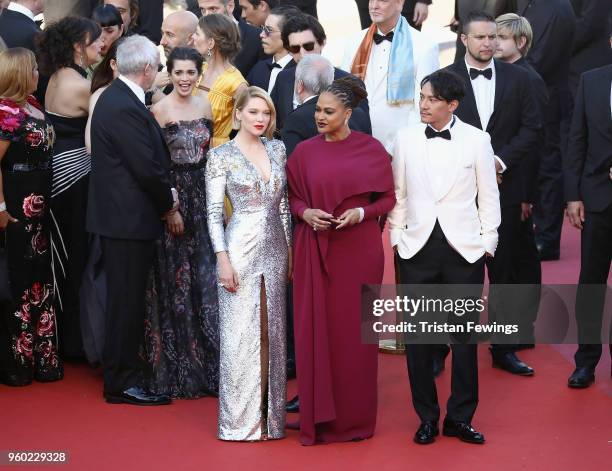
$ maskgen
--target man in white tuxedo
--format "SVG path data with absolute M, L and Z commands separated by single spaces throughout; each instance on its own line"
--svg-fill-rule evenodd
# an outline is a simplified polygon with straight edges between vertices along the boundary
M 372 124 L 372 135 L 382 142 L 390 153 L 394 137 L 398 129 L 412 122 L 419 123 L 418 108 L 415 102 L 420 90 L 420 81 L 426 76 L 439 68 L 438 45 L 424 34 L 410 26 L 405 18 L 401 15 L 404 0 L 369 0 L 369 12 L 373 23 L 369 28 L 362 31 L 348 41 L 341 67 L 364 81 L 370 102 L 370 116 Z
M 463 79 L 453 72 L 442 70 L 425 77 L 421 83 L 420 102 L 421 124 L 415 124 L 398 131 L 393 148 L 393 166 L 397 204 L 389 214 L 391 244 L 398 259 L 399 277 L 402 284 L 484 284 L 485 258 L 494 256 L 498 238 L 497 229 L 501 221 L 501 213 L 493 150 L 487 133 L 461 121 L 453 114 L 465 93 Z M 484 444 L 484 436 L 471 427 L 478 400 L 477 344 L 452 344 L 452 386 L 443 428 L 444 435 L 457 437 L 466 442 Z M 432 443 L 438 434 L 439 408 L 433 370 L 434 345 L 409 344 L 405 347 L 414 408 L 422 421 L 413 440 L 419 444 Z

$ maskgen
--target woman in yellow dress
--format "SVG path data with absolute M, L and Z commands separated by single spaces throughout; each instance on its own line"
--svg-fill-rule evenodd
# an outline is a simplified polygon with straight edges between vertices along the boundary
M 240 48 L 240 35 L 238 27 L 231 18 L 220 14 L 211 14 L 201 17 L 195 37 L 195 46 L 199 53 L 203 55 L 206 61 L 204 65 L 202 75 L 197 87 L 198 93 L 207 95 L 212 108 L 213 122 L 213 133 L 211 148 L 216 147 L 230 140 L 230 134 L 233 128 L 232 115 L 235 99 L 248 85 L 241 73 L 231 64 Z

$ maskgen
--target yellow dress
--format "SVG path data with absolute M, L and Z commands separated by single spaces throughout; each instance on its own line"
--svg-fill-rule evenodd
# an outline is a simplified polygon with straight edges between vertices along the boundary
M 223 72 L 215 81 L 210 89 L 198 84 L 197 89 L 208 92 L 208 98 L 212 109 L 213 121 L 213 135 L 210 148 L 214 148 L 229 141 L 229 136 L 233 128 L 232 114 L 234 103 L 234 95 L 241 84 L 248 84 L 238 69 L 232 66 Z M 204 64 L 201 79 L 206 73 L 209 64 Z

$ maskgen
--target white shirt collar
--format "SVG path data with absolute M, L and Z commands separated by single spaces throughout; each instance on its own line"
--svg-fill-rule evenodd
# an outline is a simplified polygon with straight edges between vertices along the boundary
M 464 57 L 465 64 L 468 72 L 470 68 L 473 68 L 479 70 L 484 70 L 488 68 L 492 68 L 493 74 L 495 73 L 495 68 L 494 59 L 492 58 L 488 64 L 482 67 L 480 67 L 474 66 L 469 64 L 466 57 Z
M 317 95 L 313 95 L 305 99 L 302 103 L 302 105 L 311 100 L 317 97 Z
M 279 64 L 283 70 L 292 59 L 292 55 L 288 53 L 287 54 L 277 61 L 276 62 L 273 58 L 273 64 L 275 63 Z
M 396 30 L 402 17 L 401 18 L 401 14 L 400 17 L 399 17 L 395 27 L 386 34 L 388 34 L 392 32 L 395 33 Z M 379 29 L 381 28 L 377 28 L 377 33 L 381 35 L 386 35 Z
M 145 92 L 142 87 L 123 75 L 120 75 L 118 78 L 125 83 L 143 104 L 145 104 Z
M 23 14 L 29 18 L 33 21 L 35 20 L 35 17 L 32 11 L 26 7 L 20 4 L 13 2 L 11 2 L 7 8 L 9 10 L 15 11 Z

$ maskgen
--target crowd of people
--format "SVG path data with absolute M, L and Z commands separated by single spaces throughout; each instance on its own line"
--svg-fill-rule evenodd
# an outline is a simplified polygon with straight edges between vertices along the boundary
M 361 342 L 361 288 L 383 282 L 383 229 L 387 223 L 399 284 L 472 284 L 479 296 L 487 273 L 490 284 L 530 284 L 525 300 L 492 303 L 488 320 L 513 318 L 512 308 L 522 310 L 522 336 L 516 344 L 490 346 L 492 365 L 517 376 L 534 376 L 534 370 L 516 355 L 522 349 L 535 347 L 534 325 L 541 280 L 541 261 L 558 259 L 564 210 L 571 225 L 581 230 L 580 285 L 598 285 L 601 289 L 578 294 L 576 312 L 590 312 L 590 331 L 578 321 L 580 343 L 568 387 L 590 387 L 603 347 L 584 340 L 601 326 L 612 253 L 612 62 L 609 6 L 605 0 L 489 2 L 456 2 L 457 58 L 453 64 L 440 70 L 438 45 L 420 30 L 431 1 L 377 0 L 357 1 L 363 30 L 346 41 L 345 55 L 337 68 L 325 56 L 326 32 L 316 17 L 316 1 L 239 0 L 199 0 L 163 18 L 163 2 L 19 0 L 0 4 L 0 383 L 12 387 L 63 379 L 65 362 L 86 360 L 103 371 L 105 400 L 111 404 L 164 405 L 175 399 L 219 396 L 218 438 L 233 442 L 284 438 L 286 428 L 299 428 L 302 445 L 368 439 L 376 432 L 378 347 Z M 452 386 L 442 433 L 469 443 L 484 444 L 485 437 L 471 425 L 478 403 L 477 345 L 458 342 L 452 345 L 406 345 L 406 358 L 414 408 L 421 422 L 413 441 L 431 444 L 439 434 L 440 410 L 435 383 L 452 349 Z M 286 379 L 297 376 L 299 396 L 286 403 Z M 286 423 L 286 412 L 300 412 L 299 423 Z M 33 20 L 44 12 L 44 30 Z

